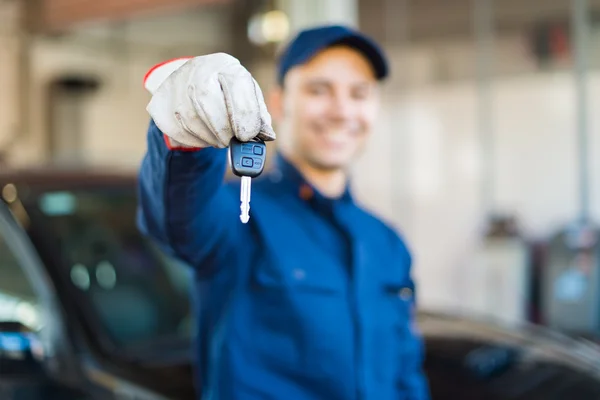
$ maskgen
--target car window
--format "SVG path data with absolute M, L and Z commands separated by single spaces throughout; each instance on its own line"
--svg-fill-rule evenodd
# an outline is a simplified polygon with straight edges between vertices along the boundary
M 137 202 L 134 189 L 106 189 L 99 190 L 82 190 L 43 192 L 29 197 L 26 204 L 32 223 L 30 229 L 38 229 L 37 242 L 42 239 L 61 275 L 80 305 L 90 311 L 83 313 L 102 327 L 119 347 L 128 347 L 189 338 L 191 327 L 189 307 L 189 273 L 186 267 L 176 263 L 140 234 L 135 221 Z
M 6 240 L 7 233 L 0 230 L 0 321 L 8 321 L 19 322 L 33 330 L 38 330 L 40 326 L 38 302 L 33 287 L 30 283 L 20 263 L 17 259 Z

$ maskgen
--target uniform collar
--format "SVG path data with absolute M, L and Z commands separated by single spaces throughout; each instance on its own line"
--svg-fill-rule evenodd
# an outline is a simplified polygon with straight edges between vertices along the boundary
M 349 183 L 346 186 L 344 193 L 338 198 L 334 198 L 326 197 L 305 179 L 298 169 L 281 154 L 277 153 L 274 159 L 274 168 L 273 173 L 275 177 L 280 179 L 280 184 L 288 190 L 300 198 L 316 205 L 330 206 L 336 203 L 353 203 L 353 198 Z

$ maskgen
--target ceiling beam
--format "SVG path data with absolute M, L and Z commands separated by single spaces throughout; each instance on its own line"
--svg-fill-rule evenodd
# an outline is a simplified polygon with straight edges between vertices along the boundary
M 360 10 L 360 25 L 367 32 L 381 40 L 385 39 L 389 41 L 398 42 L 400 33 L 407 33 L 409 41 L 417 41 L 455 36 L 472 36 L 474 27 L 473 20 L 473 10 L 474 0 L 361 0 L 359 4 Z M 569 21 L 571 9 L 571 0 L 494 0 L 494 11 L 495 29 L 498 33 L 530 29 L 537 23 L 548 21 L 559 20 Z M 590 12 L 597 13 L 600 9 L 600 0 L 588 0 L 590 7 Z M 408 21 L 407 32 L 397 25 L 406 19 L 399 13 L 406 8 Z M 407 6 L 403 6 L 403 1 Z
M 96 0 L 29 0 L 29 27 L 32 32 L 49 34 L 62 33 L 76 27 L 90 23 L 122 21 L 141 16 L 154 16 L 166 13 L 182 12 L 187 9 L 195 7 L 219 4 L 227 4 L 234 0 Z

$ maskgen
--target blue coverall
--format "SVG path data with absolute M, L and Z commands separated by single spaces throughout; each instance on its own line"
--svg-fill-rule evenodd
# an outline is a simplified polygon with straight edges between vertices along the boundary
M 198 332 L 196 344 L 196 382 L 205 400 L 421 400 L 430 398 L 427 381 L 422 370 L 423 342 L 413 325 L 414 284 L 410 274 L 411 257 L 403 241 L 393 230 L 358 206 L 348 191 L 337 200 L 326 198 L 304 181 L 298 171 L 281 156 L 277 156 L 276 167 L 253 181 L 249 224 L 240 223 L 239 180 L 226 183 L 227 149 L 206 148 L 198 151 L 169 150 L 160 131 L 151 120 L 148 132 L 148 148 L 139 173 L 139 228 L 171 253 L 193 267 L 195 308 Z

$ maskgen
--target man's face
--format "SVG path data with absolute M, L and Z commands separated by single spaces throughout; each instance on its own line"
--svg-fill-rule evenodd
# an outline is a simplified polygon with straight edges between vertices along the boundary
M 308 62 L 290 70 L 286 76 L 280 100 L 280 111 L 277 116 L 284 135 L 289 135 L 290 152 L 294 158 L 320 170 L 333 170 L 347 167 L 360 152 L 364 146 L 366 139 L 370 134 L 375 121 L 379 103 L 378 85 L 371 65 L 360 52 L 342 45 L 326 49 L 318 54 Z

